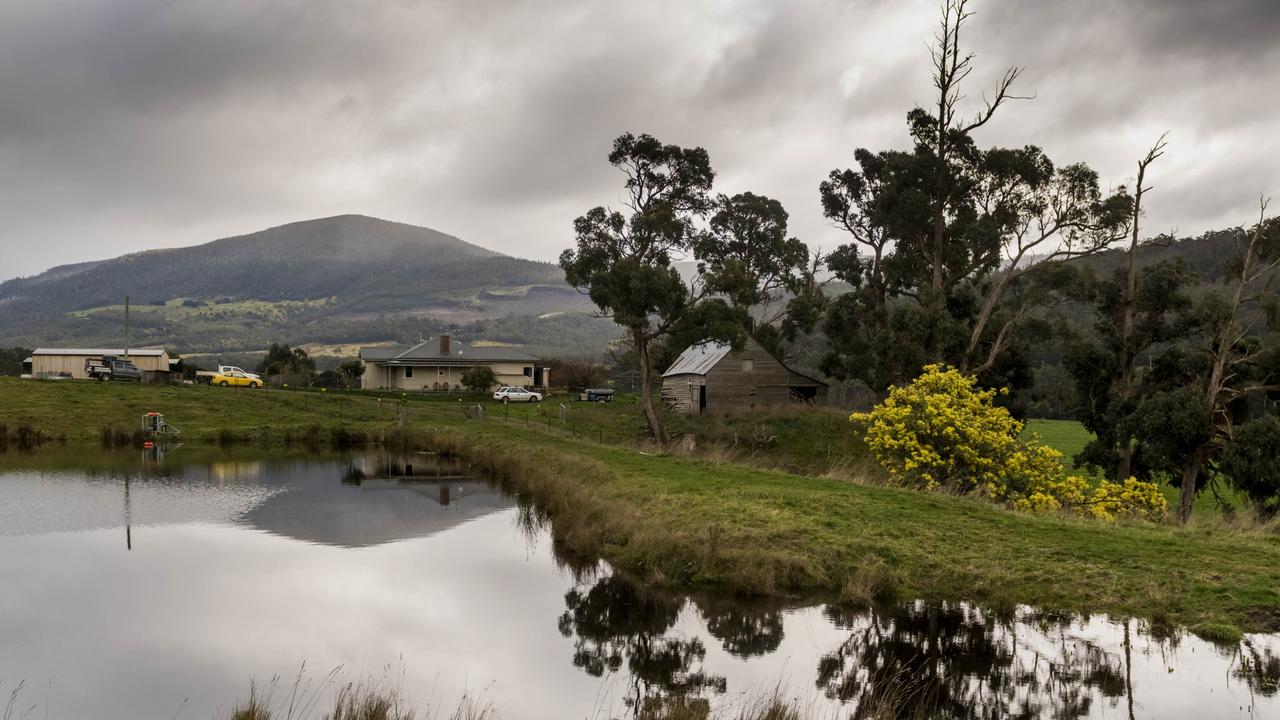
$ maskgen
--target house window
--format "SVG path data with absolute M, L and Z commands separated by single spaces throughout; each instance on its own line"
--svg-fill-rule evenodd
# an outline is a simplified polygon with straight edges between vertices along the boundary
M 406 366 L 404 369 L 404 376 L 407 380 L 413 377 L 413 368 Z
M 744 359 L 742 362 L 742 372 L 753 372 L 754 368 L 754 361 L 751 359 Z
M 532 367 L 523 367 L 523 375 L 526 377 L 532 377 L 532 373 L 533 369 Z

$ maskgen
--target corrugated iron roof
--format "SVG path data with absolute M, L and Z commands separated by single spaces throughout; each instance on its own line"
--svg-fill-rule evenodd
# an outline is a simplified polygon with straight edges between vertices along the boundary
M 688 374 L 699 375 L 704 375 L 722 359 L 731 349 L 728 344 L 713 342 L 705 342 L 688 347 L 663 374 L 663 377 Z
M 359 357 L 366 361 L 403 364 L 418 361 L 437 361 L 457 363 L 471 361 L 494 362 L 537 362 L 538 358 L 528 353 L 512 348 L 496 346 L 484 346 L 478 347 L 456 341 L 451 342 L 451 351 L 447 355 L 440 352 L 438 340 L 430 340 L 411 347 L 362 347 L 359 352 Z
M 37 348 L 32 352 L 32 356 L 43 355 L 86 355 L 90 356 L 107 355 L 123 356 L 127 352 L 122 348 Z M 133 348 L 128 351 L 129 356 L 160 356 L 167 351 L 163 348 Z

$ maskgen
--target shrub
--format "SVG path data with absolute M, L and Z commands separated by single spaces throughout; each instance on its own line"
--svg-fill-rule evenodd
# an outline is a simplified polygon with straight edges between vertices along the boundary
M 1231 442 L 1222 454 L 1219 468 L 1237 489 L 1245 493 L 1262 517 L 1274 517 L 1280 510 L 1280 464 L 1274 461 L 1280 452 L 1280 419 L 1272 415 L 1249 421 L 1237 428 Z
M 498 382 L 497 377 L 492 367 L 485 365 L 479 365 L 466 369 L 461 376 L 462 383 L 470 390 L 478 392 L 486 391 Z
M 1038 438 L 1022 439 L 1023 424 L 993 402 L 997 394 L 1008 392 L 978 389 L 973 378 L 941 365 L 929 365 L 911 384 L 891 389 L 888 398 L 867 413 L 854 413 L 849 419 L 866 427 L 866 443 L 895 484 L 927 490 L 941 490 L 986 496 L 1018 509 L 1037 512 L 1072 510 L 1105 519 L 1124 517 L 1159 517 L 1165 512 L 1165 502 L 1155 485 L 1130 478 L 1123 485 L 1106 481 L 1092 488 L 1085 478 L 1066 474 L 1059 452 L 1040 443 Z

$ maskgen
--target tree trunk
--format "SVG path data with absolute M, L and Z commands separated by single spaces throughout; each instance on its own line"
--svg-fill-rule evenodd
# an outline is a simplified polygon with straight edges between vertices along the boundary
M 1161 156 L 1165 145 L 1165 137 L 1163 134 L 1143 159 L 1139 161 L 1132 214 L 1131 234 L 1128 252 L 1125 284 L 1123 290 L 1120 323 L 1120 374 L 1113 384 L 1113 392 L 1122 406 L 1134 395 L 1134 365 L 1137 353 L 1133 340 L 1136 308 L 1137 268 L 1137 253 L 1140 243 L 1142 202 L 1147 189 L 1144 185 L 1146 171 L 1149 165 Z M 1126 436 L 1118 439 L 1117 456 L 1112 475 L 1115 482 L 1125 482 L 1132 474 L 1133 446 L 1132 439 Z
M 1183 469 L 1180 488 L 1179 507 L 1178 513 L 1179 521 L 1184 524 L 1190 519 L 1196 493 L 1198 476 L 1204 460 L 1205 452 L 1205 446 L 1201 445 L 1194 451 L 1190 460 Z
M 1113 469 L 1113 482 L 1122 483 L 1132 475 L 1132 463 L 1133 449 L 1131 441 L 1127 438 L 1123 438 L 1121 447 L 1119 448 L 1115 465 Z
M 635 340 L 639 362 L 640 393 L 643 412 L 652 438 L 657 442 L 663 444 L 668 442 L 669 438 L 653 403 L 651 380 L 651 373 L 649 351 L 649 341 L 643 330 L 636 330 L 633 336 Z
M 964 356 L 961 360 L 961 371 L 967 373 L 986 327 L 1010 282 L 1019 272 L 1015 265 L 1009 271 L 1000 276 L 983 306 L 971 332 L 971 336 Z
M 1120 351 L 1121 355 L 1120 372 L 1114 387 L 1117 402 L 1122 405 L 1128 401 L 1132 394 L 1134 381 L 1134 365 L 1136 354 L 1133 344 L 1133 336 L 1136 295 L 1137 269 L 1136 258 L 1139 242 L 1141 205 L 1144 189 L 1142 184 L 1146 166 L 1140 162 L 1134 203 L 1131 242 L 1128 252 L 1126 281 L 1122 298 L 1120 330 Z M 1131 438 L 1127 437 L 1118 438 L 1117 458 L 1112 474 L 1114 482 L 1123 482 L 1131 475 L 1133 450 Z

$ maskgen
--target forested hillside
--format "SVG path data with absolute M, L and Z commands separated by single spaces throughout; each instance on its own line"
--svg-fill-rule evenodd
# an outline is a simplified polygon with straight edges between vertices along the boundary
M 252 351 L 278 341 L 294 343 L 406 342 L 445 328 L 466 328 L 473 337 L 586 354 L 600 352 L 614 335 L 608 324 L 586 315 L 592 308 L 580 294 L 565 285 L 558 266 L 502 255 L 434 230 L 352 214 L 291 224 L 197 246 L 143 252 L 113 259 L 57 267 L 39 275 L 0 283 L 0 346 L 122 344 L 125 296 L 130 296 L 133 344 L 160 344 L 189 352 Z M 509 329 L 492 338 L 478 336 L 490 327 Z

